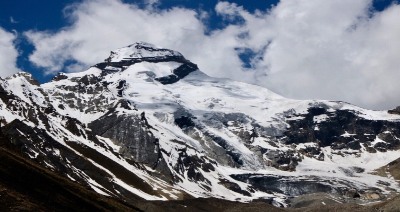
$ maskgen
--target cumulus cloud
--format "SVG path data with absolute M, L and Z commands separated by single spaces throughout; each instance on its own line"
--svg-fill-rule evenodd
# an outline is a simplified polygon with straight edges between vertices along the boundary
M 16 61 L 18 56 L 18 52 L 15 47 L 13 43 L 16 38 L 16 36 L 12 33 L 6 31 L 2 28 L 0 26 L 0 77 L 6 77 L 20 71 L 16 66 Z
M 36 49 L 29 59 L 37 65 L 47 68 L 49 74 L 60 70 L 76 71 L 101 61 L 107 57 L 110 50 L 127 45 L 136 41 L 143 41 L 180 51 L 189 59 L 198 64 L 201 70 L 212 76 L 230 78 L 264 86 L 287 97 L 306 99 L 320 99 L 343 100 L 373 109 L 390 108 L 400 104 L 400 97 L 396 94 L 400 87 L 397 81 L 400 76 L 400 61 L 397 56 L 400 49 L 400 26 L 396 20 L 400 20 L 400 6 L 395 4 L 381 12 L 371 11 L 371 0 L 338 1 L 334 0 L 282 0 L 274 7 L 266 11 L 249 12 L 234 3 L 219 2 L 214 11 L 230 23 L 223 29 L 206 32 L 207 28 L 203 22 L 207 14 L 183 8 L 173 8 L 166 10 L 160 10 L 153 6 L 141 8 L 134 5 L 112 0 L 91 0 L 68 7 L 65 13 L 71 24 L 57 32 L 30 31 L 25 33 Z M 250 66 L 244 66 L 238 54 L 251 51 Z M 150 0 L 150 5 L 157 2 Z
M 231 26 L 223 30 L 214 31 L 210 34 L 205 34 L 206 29 L 201 20 L 204 14 L 199 14 L 192 10 L 181 8 L 174 8 L 167 10 L 159 10 L 152 8 L 140 8 L 135 5 L 125 4 L 119 1 L 111 0 L 92 0 L 68 7 L 66 11 L 66 16 L 72 24 L 56 33 L 37 31 L 31 31 L 24 33 L 37 49 L 30 57 L 31 61 L 38 66 L 47 68 L 47 73 L 51 74 L 61 70 L 66 71 L 71 71 L 70 66 L 66 66 L 64 62 L 77 61 L 72 70 L 78 70 L 77 65 L 83 67 L 95 64 L 107 58 L 111 50 L 128 45 L 137 41 L 145 41 L 160 46 L 180 51 L 186 57 L 199 65 L 201 69 L 208 70 L 209 74 L 222 77 L 232 77 L 240 74 L 241 62 L 234 50 L 239 44 L 236 34 L 240 29 L 236 26 Z M 226 70 L 225 74 L 220 70 Z
M 217 11 L 223 15 L 230 16 L 240 16 L 246 21 L 240 28 L 246 31 L 248 36 L 244 39 L 248 48 L 257 53 L 251 62 L 254 70 L 254 83 L 267 87 L 287 97 L 306 99 L 312 98 L 317 99 L 343 100 L 370 108 L 378 109 L 389 108 L 400 105 L 400 97 L 396 94 L 400 87 L 398 80 L 400 76 L 400 60 L 396 59 L 400 48 L 400 26 L 397 21 L 400 17 L 400 5 L 393 5 L 381 13 L 371 11 L 371 1 L 365 0 L 356 0 L 348 2 L 329 0 L 325 1 L 313 0 L 300 0 L 296 1 L 282 0 L 277 6 L 268 11 L 257 11 L 252 14 L 232 3 L 222 2 L 217 5 Z

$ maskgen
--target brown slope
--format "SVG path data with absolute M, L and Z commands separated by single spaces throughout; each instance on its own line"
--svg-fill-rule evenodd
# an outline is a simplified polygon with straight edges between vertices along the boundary
M 400 179 L 400 158 L 397 159 L 382 167 L 376 170 L 376 173 L 381 176 L 388 177 L 388 174 L 390 174 L 394 179 L 399 181 Z
M 100 195 L 80 185 L 54 173 L 7 149 L 0 147 L 0 211 L 83 211 L 140 211 L 140 209 L 117 200 Z M 0 136 L 0 142 L 4 144 L 4 137 Z

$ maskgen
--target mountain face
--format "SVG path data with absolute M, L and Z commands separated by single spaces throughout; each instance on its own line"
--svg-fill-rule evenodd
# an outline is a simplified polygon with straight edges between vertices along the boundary
M 317 193 L 324 193 L 337 202 L 366 203 L 383 200 L 398 193 L 400 189 L 395 177 L 381 168 L 400 157 L 400 116 L 396 109 L 391 111 L 373 111 L 360 108 L 344 102 L 287 99 L 261 87 L 226 79 L 212 78 L 200 71 L 197 66 L 175 51 L 156 47 L 146 43 L 137 43 L 111 52 L 109 58 L 83 72 L 57 75 L 52 81 L 41 85 L 26 73 L 20 73 L 5 79 L 0 79 L 0 106 L 2 147 L 14 152 L 47 169 L 89 188 L 102 195 L 118 198 L 128 202 L 139 199 L 152 200 L 178 200 L 194 198 L 215 198 L 245 202 L 254 201 L 264 201 L 277 206 L 289 206 L 294 198 Z

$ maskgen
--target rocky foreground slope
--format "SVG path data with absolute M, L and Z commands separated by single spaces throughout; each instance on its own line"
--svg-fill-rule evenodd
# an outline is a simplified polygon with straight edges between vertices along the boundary
M 20 73 L 0 81 L 0 105 L 2 148 L 55 174 L 75 182 L 99 194 L 135 206 L 138 200 L 186 200 L 196 198 L 212 198 L 243 202 L 260 201 L 277 206 L 301 206 L 310 201 L 322 204 L 347 203 L 363 204 L 383 201 L 398 194 L 400 187 L 388 164 L 400 157 L 400 116 L 397 111 L 375 111 L 367 110 L 342 102 L 286 99 L 264 88 L 230 80 L 213 78 L 201 72 L 196 65 L 185 58 L 178 52 L 153 46 L 145 43 L 136 43 L 112 52 L 109 58 L 81 73 L 59 74 L 50 82 L 40 85 L 28 73 Z M 327 195 L 324 201 L 311 196 L 315 193 Z

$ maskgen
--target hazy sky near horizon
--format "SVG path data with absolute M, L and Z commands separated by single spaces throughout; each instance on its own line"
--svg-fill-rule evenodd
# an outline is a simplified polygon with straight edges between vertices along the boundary
M 79 72 L 107 58 L 111 50 L 128 45 L 137 41 L 143 41 L 179 51 L 188 59 L 197 64 L 201 70 L 211 76 L 229 78 L 263 86 L 288 98 L 343 100 L 369 109 L 388 109 L 400 105 L 400 97 L 397 93 L 400 89 L 400 6 L 396 0 L 356 0 L 348 1 L 326 0 L 281 0 L 227 1 L 209 0 L 199 1 L 177 0 L 43 0 L 34 1 L 18 0 L 6 0 L 0 2 L 0 77 L 5 77 L 22 70 L 32 73 L 39 81 L 46 82 L 59 72 Z

